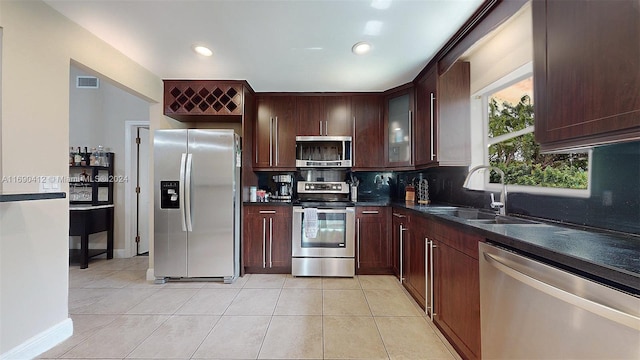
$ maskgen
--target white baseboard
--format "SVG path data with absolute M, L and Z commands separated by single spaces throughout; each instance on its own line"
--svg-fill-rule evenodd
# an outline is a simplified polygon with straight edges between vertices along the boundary
M 0 354 L 0 359 L 4 360 L 15 359 L 32 359 L 49 350 L 73 335 L 73 323 L 71 318 L 67 318 L 67 319 L 41 333 L 34 336 L 18 346 L 1 355 Z
M 114 249 L 114 258 L 128 258 L 132 257 L 127 250 L 123 249 Z
M 155 281 L 154 269 L 152 268 L 148 268 L 147 271 L 146 276 L 146 280 L 149 281 Z

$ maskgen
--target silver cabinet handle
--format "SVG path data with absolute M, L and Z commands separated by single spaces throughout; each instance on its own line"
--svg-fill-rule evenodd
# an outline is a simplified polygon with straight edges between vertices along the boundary
M 270 118 L 270 122 L 269 149 L 269 166 L 272 166 L 273 164 L 273 121 L 273 117 Z
M 275 136 L 275 166 L 278 166 L 279 162 L 278 140 L 278 118 L 276 115 L 275 120 L 275 132 L 274 130 Z
M 393 213 L 392 212 L 393 216 L 400 218 L 406 218 L 406 216 L 398 213 Z
M 526 268 L 517 269 L 512 265 L 508 265 L 501 261 L 499 256 L 483 252 L 484 259 L 495 268 L 513 278 L 525 284 L 556 298 L 595 314 L 636 330 L 640 330 L 640 318 L 631 314 L 626 313 L 608 306 L 582 297 L 578 295 L 542 281 L 526 273 Z
M 379 211 L 377 210 L 364 210 L 360 213 L 365 214 L 379 214 Z
M 273 234 L 273 223 L 272 225 L 273 219 L 271 218 L 269 218 L 269 268 L 272 268 L 272 252 Z
M 434 149 L 435 149 L 434 138 L 435 140 L 434 127 L 434 108 L 435 96 L 433 92 L 431 92 L 430 95 L 430 127 L 431 131 L 430 132 L 431 140 L 430 144 L 431 148 L 431 161 L 435 160 L 436 155 Z
M 260 210 L 259 213 L 262 214 L 274 214 L 277 212 L 274 210 Z
M 329 136 L 328 135 L 328 121 L 325 121 L 325 135 Z
M 414 152 L 414 148 L 413 133 L 412 135 L 413 130 L 412 119 L 413 118 L 411 109 L 408 113 L 409 121 L 409 132 L 408 130 L 410 157 L 410 162 L 413 163 Z
M 357 263 L 357 267 L 359 270 L 360 266 L 360 218 L 359 218 L 355 221 L 357 221 L 356 238 L 356 243 L 357 259 L 358 257 Z
M 356 167 L 355 146 L 352 146 L 351 158 L 352 162 L 352 166 Z M 356 117 L 354 116 L 352 117 L 353 121 L 353 128 L 352 139 L 356 139 Z M 343 147 L 343 154 L 345 154 L 345 150 Z
M 428 267 L 425 263 L 425 270 L 427 271 L 427 275 L 429 279 L 429 287 L 427 287 L 429 303 L 425 307 L 425 311 L 430 309 L 430 318 L 433 322 L 435 314 L 434 291 L 434 271 L 433 252 L 436 247 L 435 243 L 427 238 L 425 238 L 425 248 L 428 255 L 425 259 L 428 263 Z
M 319 134 L 322 135 L 323 135 L 323 130 L 322 121 L 318 122 L 320 123 L 320 130 Z
M 403 273 L 403 232 L 407 230 L 407 228 L 404 228 L 402 224 L 401 224 L 399 228 L 399 252 L 400 276 L 399 280 L 401 284 L 404 280 Z
M 266 268 L 266 218 L 263 218 L 263 233 L 262 237 L 263 247 L 263 268 Z

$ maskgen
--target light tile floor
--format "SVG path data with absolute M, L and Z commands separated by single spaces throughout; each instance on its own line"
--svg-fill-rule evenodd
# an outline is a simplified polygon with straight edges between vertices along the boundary
M 251 274 L 239 279 L 233 284 L 210 282 L 171 282 L 160 285 L 145 281 L 148 257 L 138 257 L 127 259 L 93 260 L 87 270 L 72 266 L 69 272 L 69 312 L 74 324 L 74 336 L 42 355 L 41 359 L 341 359 L 460 359 L 393 276 L 359 276 L 355 278 L 296 278 L 289 275 L 269 275 Z

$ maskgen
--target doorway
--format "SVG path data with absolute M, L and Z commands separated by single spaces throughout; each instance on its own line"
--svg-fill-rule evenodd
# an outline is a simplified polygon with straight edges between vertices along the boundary
M 129 185 L 126 190 L 126 206 L 128 215 L 125 220 L 127 233 L 126 238 L 129 245 L 130 252 L 132 256 L 145 256 L 149 254 L 149 207 L 151 190 L 150 185 L 150 134 L 148 121 L 126 121 L 126 128 L 127 148 L 125 149 L 127 165 L 127 173 L 130 174 Z

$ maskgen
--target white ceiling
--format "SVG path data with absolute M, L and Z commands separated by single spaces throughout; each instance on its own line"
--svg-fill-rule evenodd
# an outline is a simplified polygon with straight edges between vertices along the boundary
M 435 54 L 480 5 L 482 0 L 204 0 L 197 1 L 176 0 L 44 0 L 52 7 L 163 79 L 245 79 L 257 91 L 309 92 L 314 91 L 382 91 L 411 81 Z M 354 55 L 350 49 L 357 41 L 369 41 L 374 47 L 368 55 Z M 209 59 L 196 54 L 190 48 L 195 44 L 202 44 L 211 48 L 215 54 Z

